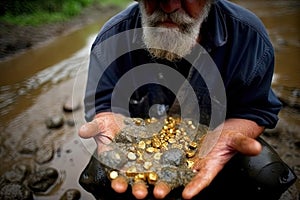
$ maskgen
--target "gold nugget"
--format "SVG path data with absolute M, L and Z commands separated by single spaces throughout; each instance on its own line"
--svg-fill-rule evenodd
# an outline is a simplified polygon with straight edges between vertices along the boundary
M 145 181 L 147 177 L 146 176 L 144 173 L 140 173 L 134 176 L 134 182 L 143 181 Z
M 196 155 L 194 154 L 197 152 L 193 151 L 187 151 L 186 154 L 187 157 L 190 158 Z
M 187 160 L 187 166 L 190 170 L 194 165 L 194 161 Z
M 137 125 L 141 125 L 142 124 L 142 120 L 140 119 L 134 119 L 135 124 Z
M 191 149 L 196 149 L 198 145 L 197 144 L 196 142 L 191 142 L 190 141 L 189 146 Z
M 161 145 L 161 140 L 160 142 L 159 138 L 155 137 L 153 137 L 152 142 L 152 146 L 155 148 L 159 148 Z
M 134 177 L 135 176 L 138 174 L 137 171 L 137 170 L 135 166 L 131 166 L 131 167 L 127 169 L 126 174 L 126 176 L 130 177 Z
M 148 179 L 148 183 L 151 184 L 155 184 L 156 183 L 158 179 L 158 175 L 154 172 L 150 172 L 147 177 Z
M 153 153 L 155 150 L 155 148 L 153 147 L 149 147 L 145 150 L 149 153 Z
M 138 148 L 143 149 L 145 149 L 146 145 L 147 144 L 143 141 L 140 141 L 138 144 Z
M 173 138 L 171 138 L 167 141 L 171 144 L 177 143 L 175 142 L 177 141 Z

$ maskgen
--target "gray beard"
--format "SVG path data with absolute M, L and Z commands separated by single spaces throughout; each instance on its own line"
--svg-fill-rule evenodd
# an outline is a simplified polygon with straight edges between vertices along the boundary
M 143 36 L 143 40 L 147 48 L 151 55 L 155 58 L 159 58 L 166 59 L 170 61 L 174 61 L 179 60 L 183 57 L 191 53 L 193 47 L 197 44 L 197 40 L 199 36 L 200 29 L 203 22 L 207 17 L 209 13 L 211 4 L 207 3 L 203 9 L 202 13 L 200 15 L 197 19 L 192 18 L 186 14 L 178 13 L 173 14 L 169 17 L 180 26 L 179 27 L 173 28 L 165 28 L 157 26 L 156 27 L 156 23 L 168 16 L 163 16 L 163 14 L 158 11 L 151 15 L 147 15 L 144 6 L 142 2 L 140 2 L 142 16 Z

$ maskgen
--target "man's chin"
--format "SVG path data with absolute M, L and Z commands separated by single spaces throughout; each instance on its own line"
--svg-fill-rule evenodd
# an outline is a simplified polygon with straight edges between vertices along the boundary
M 155 49 L 149 48 L 148 50 L 153 58 L 160 59 L 165 59 L 172 62 L 178 61 L 182 59 L 182 56 L 180 56 L 176 54 L 169 51 L 159 49 Z

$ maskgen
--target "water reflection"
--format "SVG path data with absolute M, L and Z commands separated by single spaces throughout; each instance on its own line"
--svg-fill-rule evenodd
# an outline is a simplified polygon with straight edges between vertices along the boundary
M 44 91 L 48 90 L 51 86 L 71 78 L 75 76 L 79 68 L 87 65 L 89 50 L 93 41 L 95 38 L 95 32 L 99 29 L 99 24 L 94 24 L 82 30 L 79 30 L 69 35 L 59 38 L 48 45 L 35 49 L 33 49 L 10 60 L 0 63 L 2 71 L 0 82 L 0 122 L 5 123 L 12 119 L 17 115 L 34 103 L 35 98 Z

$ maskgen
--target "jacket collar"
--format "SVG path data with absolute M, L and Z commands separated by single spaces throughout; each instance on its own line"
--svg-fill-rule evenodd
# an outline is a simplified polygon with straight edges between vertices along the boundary
M 223 46 L 227 41 L 228 37 L 226 22 L 223 15 L 220 10 L 220 8 L 216 2 L 214 5 L 213 3 L 208 17 L 203 23 L 200 33 L 202 38 L 201 43 L 207 50 L 207 51 L 211 51 L 213 49 L 217 47 Z

